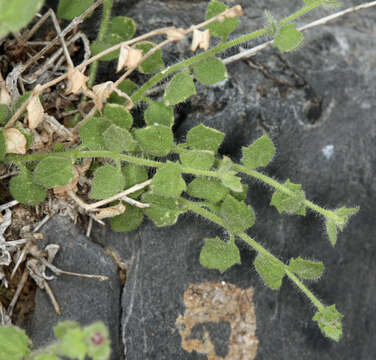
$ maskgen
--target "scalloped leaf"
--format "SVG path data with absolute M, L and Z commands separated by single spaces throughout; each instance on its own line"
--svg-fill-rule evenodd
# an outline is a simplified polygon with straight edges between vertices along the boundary
M 132 81 L 128 79 L 126 79 L 120 83 L 118 87 L 118 89 L 122 91 L 124 93 L 130 96 L 137 90 L 138 86 Z M 127 100 L 123 97 L 119 96 L 115 91 L 113 92 L 112 92 L 108 99 L 108 103 L 114 103 L 119 104 L 124 106 L 128 104 L 128 100 Z
M 324 266 L 322 262 L 317 262 L 309 260 L 303 259 L 299 257 L 295 259 L 294 258 L 290 259 L 289 264 L 289 269 L 292 271 L 301 278 L 304 279 L 314 280 L 319 278 L 321 277 L 324 270 Z
M 207 150 L 212 151 L 216 153 L 224 138 L 225 134 L 217 130 L 206 126 L 202 124 L 194 127 L 188 131 L 187 136 L 187 144 L 190 148 L 200 150 Z
M 290 195 L 285 193 L 279 190 L 276 190 L 273 195 L 270 204 L 275 206 L 280 214 L 284 212 L 291 214 L 305 215 L 306 211 L 306 208 L 304 204 L 305 198 L 305 194 L 303 190 L 301 190 L 302 185 L 293 183 L 288 179 L 283 185 L 288 188 L 293 193 Z
M 137 164 L 126 163 L 122 169 L 125 179 L 125 185 L 126 183 L 125 189 L 127 189 L 137 184 L 143 183 L 144 181 L 148 180 L 148 172 L 146 168 L 145 167 L 136 165 Z M 127 195 L 130 197 L 136 199 L 143 191 L 144 193 L 145 189 L 141 189 L 134 193 Z
M 144 74 L 153 74 L 162 70 L 166 67 L 162 58 L 162 53 L 161 49 L 159 49 L 140 64 L 138 68 L 138 71 Z M 133 48 L 140 50 L 142 50 L 142 54 L 143 56 L 158 44 L 148 41 L 142 41 L 134 45 Z
M 161 196 L 168 197 L 178 198 L 182 192 L 186 190 L 186 184 L 181 175 L 181 171 L 179 165 L 173 162 L 168 161 L 165 165 L 157 170 L 152 180 L 150 187 L 153 193 Z
M 182 153 L 179 155 L 183 166 L 188 168 L 204 170 L 209 170 L 213 166 L 215 159 L 214 153 L 212 151 L 202 150 L 191 150 Z
M 33 174 L 26 169 L 22 169 L 19 175 L 12 177 L 9 184 L 9 188 L 10 192 L 14 199 L 25 205 L 35 206 L 39 204 L 45 200 L 47 194 L 47 190 L 43 187 L 33 182 Z
M 18 328 L 13 326 L 0 326 L 0 359 L 15 360 L 22 360 L 27 355 L 31 353 L 29 347 L 31 344 L 31 342 L 24 330 Z
M 145 124 L 150 125 L 159 124 L 167 126 L 171 128 L 174 123 L 174 113 L 172 107 L 168 106 L 161 102 L 153 102 L 146 110 L 144 113 Z
M 232 196 L 228 194 L 223 201 L 222 205 L 221 203 L 220 215 L 223 220 L 225 227 L 231 232 L 242 232 L 249 228 L 253 226 L 255 221 L 255 215 L 253 210 L 251 206 L 247 206 L 244 202 L 240 202 Z
M 103 41 L 96 40 L 94 41 L 90 44 L 91 56 L 94 56 L 111 47 L 118 44 L 123 41 L 124 41 L 122 37 L 119 35 L 115 33 L 108 33 L 105 37 Z M 115 50 L 110 53 L 105 55 L 98 60 L 103 61 L 110 61 L 116 59 L 120 56 L 120 52 L 119 50 Z
M 217 83 L 226 79 L 228 76 L 226 68 L 222 61 L 214 56 L 211 56 L 207 58 L 192 65 L 193 73 L 195 77 L 198 81 L 204 85 L 209 85 Z
M 119 127 L 114 124 L 107 128 L 107 129 L 103 134 L 105 146 L 107 150 L 120 153 L 124 151 L 134 151 L 137 146 L 137 142 L 133 139 L 131 134 L 126 130 Z
M 96 360 L 105 360 L 110 359 L 111 351 L 111 346 L 108 329 L 101 321 L 99 321 L 83 328 L 84 337 L 85 337 L 87 348 L 87 354 L 91 359 Z
M 196 89 L 192 78 L 187 72 L 181 72 L 174 75 L 167 87 L 164 94 L 163 99 L 166 106 L 174 105 L 184 101 L 191 96 L 196 94 Z
M 168 155 L 171 151 L 174 145 L 173 137 L 173 133 L 169 127 L 163 125 L 155 124 L 141 129 L 137 129 L 134 134 L 135 137 L 141 147 L 143 151 L 151 155 L 158 156 L 164 156 Z
M 337 342 L 341 339 L 342 335 L 342 320 L 343 316 L 336 308 L 335 304 L 330 306 L 326 306 L 323 310 L 316 312 L 313 318 L 314 321 L 317 321 L 320 328 L 323 334 L 327 337 Z
M 57 16 L 60 18 L 67 20 L 71 20 L 80 15 L 91 6 L 93 5 L 94 0 L 82 0 L 78 1 L 66 0 L 59 0 L 57 12 Z
M 88 350 L 85 340 L 84 334 L 81 328 L 77 327 L 79 328 L 68 329 L 65 333 L 60 342 L 58 346 L 59 350 L 59 354 L 75 359 L 84 360 L 86 354 Z
M 241 264 L 241 262 L 239 250 L 234 241 L 231 241 L 227 243 L 223 241 L 218 237 L 214 238 L 205 238 L 205 243 L 200 253 L 200 264 L 205 267 L 211 269 L 217 269 L 222 273 L 235 264 Z
M 222 185 L 220 181 L 216 179 L 203 177 L 197 177 L 192 181 L 188 184 L 187 191 L 189 195 L 197 198 L 201 198 L 209 201 L 213 203 L 217 203 L 223 199 L 229 193 L 229 189 Z
M 105 146 L 103 135 L 107 128 L 113 124 L 109 120 L 99 117 L 94 116 L 81 126 L 79 130 L 79 134 L 82 144 L 86 146 L 89 150 L 104 150 Z
M 237 17 L 233 18 L 227 18 L 222 22 L 216 21 L 206 26 L 210 30 L 210 34 L 214 36 L 219 36 L 225 38 L 232 32 L 236 29 L 238 25 L 238 21 Z M 207 20 L 221 13 L 226 10 L 228 6 L 220 2 L 215 0 L 211 0 L 208 6 L 206 13 L 205 19 Z
M 300 46 L 304 39 L 303 33 L 297 30 L 297 24 L 289 24 L 283 26 L 276 35 L 274 39 L 273 45 L 279 48 L 280 52 L 287 52 L 295 50 Z
M 265 283 L 265 285 L 274 290 L 279 289 L 282 283 L 282 280 L 285 274 L 284 266 L 277 260 L 272 257 L 263 255 L 259 253 L 256 257 L 254 263 L 256 270 Z
M 42 186 L 49 189 L 58 186 L 62 186 L 68 184 L 72 179 L 74 175 L 73 170 L 72 160 L 68 158 L 64 157 L 54 156 L 50 156 L 42 160 L 39 163 L 36 167 L 33 174 L 33 182 Z
M 3 129 L 0 129 L 0 161 L 1 161 L 5 158 L 6 152 L 6 140 L 5 135 Z
M 121 128 L 128 130 L 130 130 L 133 124 L 133 118 L 130 112 L 122 106 L 118 104 L 111 103 L 107 103 L 103 111 L 104 118 L 110 121 L 115 124 Z
M 117 216 L 110 218 L 110 222 L 112 230 L 116 232 L 127 232 L 132 231 L 138 228 L 142 222 L 144 216 L 143 211 L 139 208 L 135 206 L 129 205 L 131 204 L 126 204 L 126 208 L 125 212 Z
M 109 25 L 109 29 L 108 33 L 113 33 L 118 35 L 125 41 L 132 39 L 136 31 L 136 24 L 134 20 L 128 17 L 122 16 L 117 16 L 112 18 L 110 23 Z
M 114 167 L 107 163 L 100 167 L 95 170 L 94 175 L 92 182 L 92 187 L 89 196 L 90 199 L 102 200 L 110 197 L 120 192 L 124 189 L 125 184 L 125 180 L 123 174 L 120 169 Z
M 169 226 L 175 224 L 179 216 L 183 211 L 179 208 L 179 204 L 177 198 L 168 198 L 157 195 L 151 192 L 147 192 L 142 195 L 142 202 L 150 204 L 150 207 L 143 209 L 145 215 L 149 217 L 158 227 Z
M 270 162 L 273 157 L 275 153 L 275 149 L 274 145 L 272 141 L 268 135 L 264 135 L 247 147 L 242 147 L 242 153 L 243 155 L 241 161 L 247 168 L 252 169 L 266 166 Z

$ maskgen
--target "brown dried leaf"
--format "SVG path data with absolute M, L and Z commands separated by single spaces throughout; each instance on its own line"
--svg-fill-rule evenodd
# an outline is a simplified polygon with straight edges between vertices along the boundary
M 206 51 L 209 47 L 210 39 L 210 33 L 208 28 L 204 31 L 202 31 L 195 29 L 193 32 L 192 44 L 191 49 L 194 53 L 198 47 Z
M 232 18 L 243 15 L 243 10 L 241 6 L 239 5 L 237 5 L 229 9 L 225 12 L 225 17 L 228 18 Z
M 71 181 L 67 184 L 62 186 L 58 186 L 53 188 L 54 194 L 59 198 L 67 198 L 69 197 L 68 192 L 71 191 L 75 193 L 78 190 L 77 185 L 79 178 L 79 171 L 75 168 L 77 167 L 73 166 L 73 171 L 74 175 Z
M 27 106 L 28 116 L 28 126 L 30 129 L 34 129 L 38 127 L 39 125 L 43 120 L 44 114 L 44 110 L 38 95 L 34 95 Z
M 93 100 L 95 104 L 97 109 L 101 112 L 104 104 L 111 93 L 113 92 L 114 84 L 112 81 L 109 81 L 104 83 L 93 86 L 92 90 L 95 96 Z
M 109 218 L 120 215 L 121 214 L 125 212 L 126 208 L 126 206 L 120 202 L 118 205 L 107 207 L 108 208 L 99 209 L 99 211 L 96 215 L 95 218 L 98 220 Z
M 66 94 L 72 93 L 75 94 L 79 92 L 82 88 L 86 88 L 86 82 L 88 81 L 88 77 L 75 68 L 71 67 L 69 67 L 67 73 L 69 82 L 68 87 L 66 91 Z
M 178 28 L 172 27 L 166 30 L 167 39 L 170 40 L 174 41 L 178 41 L 184 39 L 185 35 L 185 30 L 182 28 L 176 29 Z
M 27 141 L 25 137 L 18 129 L 14 128 L 10 128 L 8 129 L 4 129 L 4 133 L 6 141 L 6 153 L 24 154 L 26 153 L 26 149 Z
M 134 68 L 138 66 L 143 55 L 142 54 L 142 50 L 138 49 L 135 49 L 125 45 L 122 45 L 120 49 L 120 54 L 117 67 L 117 72 L 118 72 L 124 68 Z

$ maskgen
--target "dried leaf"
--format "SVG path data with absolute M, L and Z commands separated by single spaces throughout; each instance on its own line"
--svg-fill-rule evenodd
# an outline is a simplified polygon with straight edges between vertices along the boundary
M 97 220 L 101 220 L 107 218 L 111 218 L 120 215 L 124 213 L 126 209 L 126 206 L 120 202 L 118 205 L 107 207 L 108 208 L 99 209 L 99 211 L 96 215 L 95 217 Z
M 209 47 L 210 35 L 209 29 L 202 31 L 195 29 L 193 32 L 193 36 L 191 49 L 194 53 L 198 47 L 206 51 Z
M 114 83 L 111 81 L 109 81 L 104 83 L 93 86 L 92 91 L 93 89 L 94 96 L 95 94 L 94 102 L 97 108 L 101 113 L 103 106 L 103 105 L 106 101 L 106 100 L 110 95 L 113 91 L 114 87 Z
M 237 5 L 227 10 L 224 15 L 225 15 L 226 18 L 234 18 L 238 16 L 243 15 L 243 10 L 241 6 L 239 5 Z
M 183 28 L 176 29 L 178 28 L 175 27 L 171 27 L 166 30 L 167 39 L 170 40 L 174 41 L 178 41 L 184 39 L 185 35 L 185 32 Z
M 6 141 L 6 153 L 25 154 L 26 152 L 27 139 L 26 138 L 18 129 L 12 128 L 8 128 L 10 129 L 4 129 L 4 133 Z
M 73 166 L 73 171 L 74 175 L 71 181 L 67 184 L 62 186 L 58 186 L 53 188 L 54 194 L 59 198 L 67 198 L 69 197 L 68 192 L 71 191 L 75 193 L 78 190 L 77 185 L 79 178 L 80 174 L 78 170 L 77 170 L 75 166 Z
M 5 85 L 4 81 L 1 85 L 0 92 L 0 104 L 4 104 L 8 106 L 12 103 L 11 96 L 10 96 L 5 86 Z
M 118 72 L 124 68 L 133 68 L 137 67 L 142 57 L 142 50 L 138 49 L 135 49 L 125 45 L 122 45 L 120 49 L 120 55 L 118 61 L 117 68 L 117 72 Z
M 88 81 L 88 77 L 86 76 L 77 69 L 72 67 L 69 67 L 67 73 L 69 82 L 68 87 L 66 91 L 66 94 L 72 93 L 74 94 L 78 93 L 81 89 L 86 88 L 86 82 Z
M 38 127 L 39 125 L 43 120 L 44 114 L 44 110 L 38 95 L 34 95 L 27 106 L 28 116 L 28 126 L 30 129 L 34 129 Z
M 47 261 L 50 263 L 52 263 L 57 253 L 60 249 L 60 246 L 56 244 L 50 244 L 45 247 L 45 251 L 47 251 Z

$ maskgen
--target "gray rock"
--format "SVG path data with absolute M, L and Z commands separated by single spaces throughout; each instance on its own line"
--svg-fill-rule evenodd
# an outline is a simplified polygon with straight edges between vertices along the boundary
M 35 302 L 35 310 L 26 327 L 27 332 L 36 347 L 44 346 L 54 340 L 52 328 L 61 320 L 74 320 L 83 325 L 87 325 L 97 321 L 103 321 L 109 329 L 111 338 L 112 355 L 111 359 L 116 360 L 121 358 L 119 331 L 120 327 L 120 282 L 116 266 L 111 257 L 105 253 L 101 247 L 85 237 L 79 227 L 73 224 L 70 219 L 55 215 L 42 229 L 45 239 L 41 242 L 41 246 L 51 243 L 58 244 L 61 248 L 54 261 L 54 265 L 63 270 L 81 273 L 107 275 L 110 279 L 106 281 L 61 275 L 56 279 L 49 282 L 51 288 L 60 306 L 62 314 L 58 316 L 55 312 L 50 300 L 45 291 L 38 289 Z

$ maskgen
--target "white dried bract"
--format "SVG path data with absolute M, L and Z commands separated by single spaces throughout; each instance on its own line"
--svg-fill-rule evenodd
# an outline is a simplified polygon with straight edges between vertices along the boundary
M 165 33 L 166 33 L 167 37 L 168 40 L 177 41 L 184 39 L 185 35 L 186 34 L 184 29 L 182 28 L 170 27 L 172 28 L 168 28 Z
M 124 68 L 134 68 L 138 66 L 142 57 L 142 50 L 138 49 L 135 49 L 126 45 L 122 45 L 120 48 L 120 54 L 118 60 L 117 68 L 117 72 L 121 71 Z
M 67 75 L 68 79 L 68 88 L 67 86 L 66 94 L 70 94 L 71 93 L 76 94 L 82 89 L 86 88 L 86 82 L 88 81 L 88 77 L 78 70 L 77 69 L 70 66 L 68 69 Z
M 0 86 L 1 86 L 0 91 L 0 104 L 4 104 L 8 106 L 12 103 L 11 96 L 10 96 L 7 90 L 4 81 Z
M 126 208 L 126 207 L 124 204 L 120 203 L 118 205 L 107 207 L 108 208 L 99 209 L 99 211 L 96 215 L 95 217 L 97 220 L 101 220 L 106 218 L 110 218 L 116 216 L 117 216 L 125 212 Z
M 93 86 L 92 90 L 95 96 L 93 100 L 97 108 L 101 113 L 103 106 L 103 105 L 106 101 L 106 100 L 110 95 L 113 91 L 114 87 L 114 83 L 112 81 L 108 81 L 108 82 L 103 83 Z
M 4 129 L 4 133 L 6 141 L 6 153 L 22 154 L 26 154 L 26 149 L 27 141 L 25 137 L 18 129 L 14 128 L 7 128 L 9 129 Z
M 232 18 L 243 15 L 243 10 L 241 6 L 239 5 L 237 5 L 229 9 L 225 12 L 225 17 L 228 18 Z
M 28 126 L 30 129 L 34 129 L 38 127 L 39 125 L 43 120 L 44 114 L 44 110 L 38 95 L 33 95 L 28 105 L 27 104 L 28 120 Z
M 198 47 L 206 51 L 209 48 L 210 36 L 209 28 L 204 31 L 202 31 L 195 29 L 193 32 L 192 44 L 191 49 L 194 53 Z

